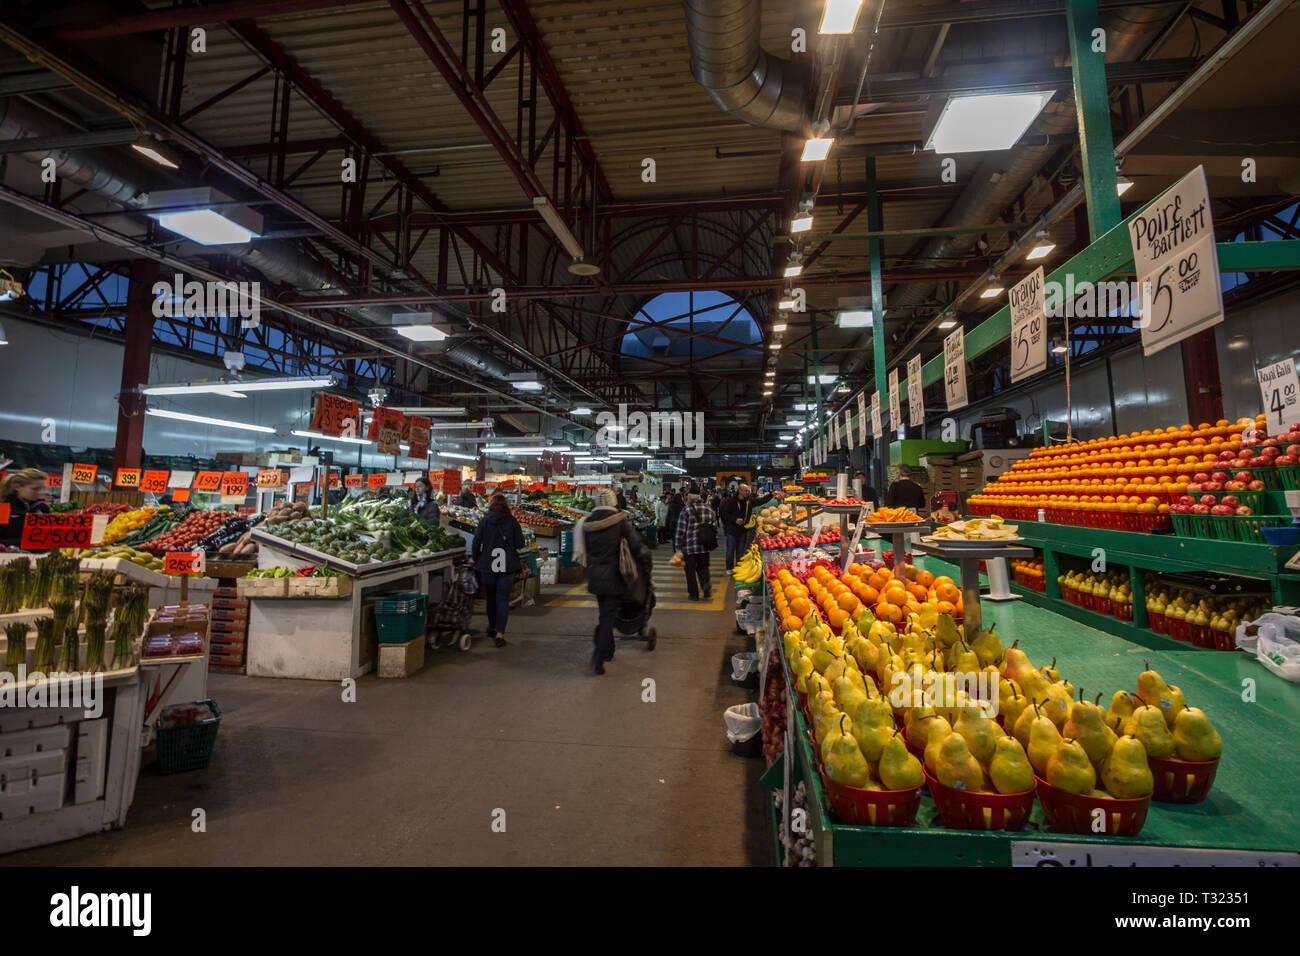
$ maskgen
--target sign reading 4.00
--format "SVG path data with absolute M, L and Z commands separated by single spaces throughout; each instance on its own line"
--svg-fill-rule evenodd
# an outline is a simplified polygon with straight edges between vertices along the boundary
M 1199 166 L 1133 217 L 1128 224 L 1138 282 L 1142 289 L 1143 314 L 1138 319 L 1145 355 L 1149 355 L 1223 321 L 1220 277 L 1207 182 L 1203 165 Z

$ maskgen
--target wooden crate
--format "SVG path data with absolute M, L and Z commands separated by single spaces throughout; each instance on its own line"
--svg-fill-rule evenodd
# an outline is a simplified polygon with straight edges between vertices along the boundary
M 327 578 L 306 577 L 288 579 L 288 597 L 311 598 L 338 598 L 350 596 L 353 591 L 353 580 L 348 577 L 335 577 Z
M 289 580 L 285 578 L 252 578 L 242 577 L 237 580 L 238 595 L 242 598 L 264 598 L 287 597 Z

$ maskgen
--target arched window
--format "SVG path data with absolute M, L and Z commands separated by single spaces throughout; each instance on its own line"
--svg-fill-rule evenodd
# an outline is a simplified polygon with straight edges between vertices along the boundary
M 677 292 L 663 293 L 647 301 L 636 314 L 634 323 L 623 337 L 622 353 L 630 357 L 652 358 L 693 356 L 700 358 L 733 350 L 739 346 L 752 346 L 761 343 L 761 333 L 754 318 L 746 306 L 722 291 L 704 292 Z

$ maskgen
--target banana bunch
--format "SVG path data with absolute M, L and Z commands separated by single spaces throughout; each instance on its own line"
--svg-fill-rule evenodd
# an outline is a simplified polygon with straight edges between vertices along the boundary
M 737 587 L 746 587 L 754 584 L 760 580 L 763 572 L 761 554 L 755 543 L 736 564 L 732 571 L 733 579 Z

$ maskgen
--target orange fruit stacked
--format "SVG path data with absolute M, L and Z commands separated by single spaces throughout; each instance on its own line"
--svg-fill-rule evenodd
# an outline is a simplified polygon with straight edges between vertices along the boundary
M 868 516 L 866 520 L 873 523 L 905 523 L 922 521 L 923 519 L 909 508 L 883 508 L 877 510 Z

